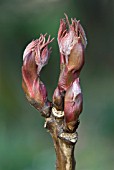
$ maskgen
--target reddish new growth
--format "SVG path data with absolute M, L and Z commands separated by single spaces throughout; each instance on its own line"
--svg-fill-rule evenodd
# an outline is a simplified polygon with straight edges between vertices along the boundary
M 84 64 L 84 50 L 86 46 L 86 37 L 83 29 L 79 22 L 75 19 L 71 19 L 72 24 L 70 24 L 67 16 L 65 15 L 67 20 L 61 19 L 60 23 L 60 27 L 58 33 L 58 42 L 60 53 L 60 64 L 61 70 L 57 88 L 55 91 L 53 98 L 53 102 L 57 110 L 64 110 L 65 123 L 66 125 L 67 130 L 71 131 L 75 131 L 77 127 L 78 119 L 79 116 L 82 110 L 82 96 L 79 79 L 80 72 Z
M 48 100 L 47 95 L 46 87 L 40 79 L 40 72 L 42 68 L 47 64 L 52 49 L 48 49 L 48 45 L 54 40 L 52 38 L 50 41 L 50 35 L 46 42 L 46 35 L 40 35 L 40 38 L 31 42 L 26 48 L 23 55 L 23 60 L 22 73 L 23 81 L 22 85 L 27 98 L 32 105 L 41 112 L 43 116 L 48 117 L 50 116 L 52 111 L 52 107 L 55 107 L 57 111 L 64 111 L 64 128 L 63 126 L 64 131 L 74 132 L 77 127 L 79 116 L 82 110 L 82 101 L 83 101 L 79 78 L 80 72 L 84 64 L 84 50 L 86 46 L 86 37 L 83 29 L 79 21 L 75 19 L 71 19 L 71 25 L 66 14 L 65 19 L 61 19 L 58 34 L 58 42 L 60 54 L 60 68 L 61 70 L 58 82 L 58 86 L 55 90 L 53 97 L 53 101 L 52 103 Z
M 27 98 L 32 105 L 46 117 L 47 117 L 50 115 L 52 106 L 51 102 L 47 99 L 47 93 L 46 88 L 42 81 L 40 79 L 40 72 L 43 66 L 45 66 L 48 62 L 49 57 L 51 52 L 51 47 L 49 50 L 48 48 L 48 44 L 52 42 L 53 40 L 54 39 L 50 40 L 50 36 L 49 36 L 47 41 L 45 40 L 46 34 L 45 35 L 41 35 L 39 39 L 35 40 L 32 41 L 26 48 L 23 55 L 23 60 L 22 73 L 23 79 L 22 86 L 25 92 Z

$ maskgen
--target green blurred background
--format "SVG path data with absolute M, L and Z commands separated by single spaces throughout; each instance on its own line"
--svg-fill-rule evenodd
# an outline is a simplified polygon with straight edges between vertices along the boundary
M 59 75 L 59 53 L 56 39 L 59 26 L 59 22 L 60 18 L 64 17 L 64 11 L 69 17 L 75 17 L 81 20 L 81 23 L 84 28 L 87 35 L 88 43 L 86 51 L 86 62 L 81 75 L 81 85 L 83 90 L 84 100 L 84 107 L 82 115 L 80 117 L 81 123 L 78 130 L 79 134 L 79 139 L 75 150 L 75 154 L 77 162 L 77 170 L 114 170 L 114 1 L 112 0 L 33 0 L 0 0 L 0 170 L 55 170 L 55 155 L 52 141 L 50 136 L 43 127 L 44 120 L 34 108 L 30 106 L 26 99 L 21 86 L 21 75 L 22 57 L 24 49 L 31 40 L 39 37 L 40 33 L 47 33 L 55 37 L 55 41 L 52 43 L 53 51 L 48 65 L 42 70 L 42 79 L 46 85 L 50 100 L 57 84 L 57 80 Z

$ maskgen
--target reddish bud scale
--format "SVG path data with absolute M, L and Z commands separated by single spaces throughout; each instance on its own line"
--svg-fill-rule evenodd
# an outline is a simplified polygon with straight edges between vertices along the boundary
M 76 72 L 77 71 L 81 71 L 82 66 L 83 68 L 84 62 L 84 48 L 82 44 L 80 39 L 79 38 L 78 43 L 76 43 L 71 51 L 69 58 L 68 65 L 68 69 L 69 71 L 72 70 Z
M 59 79 L 58 86 L 61 92 L 67 91 L 68 88 L 72 83 L 75 79 L 76 78 L 78 77 L 77 73 L 72 71 L 72 70 L 69 71 L 67 66 L 65 66 L 65 68 L 61 71 Z

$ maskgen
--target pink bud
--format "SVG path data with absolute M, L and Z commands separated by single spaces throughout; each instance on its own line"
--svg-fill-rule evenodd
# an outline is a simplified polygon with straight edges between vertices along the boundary
M 82 68 L 84 64 L 84 48 L 85 48 L 87 43 L 85 34 L 83 29 L 79 22 L 75 19 L 71 19 L 72 24 L 70 24 L 67 16 L 65 13 L 66 19 L 67 20 L 62 19 L 60 22 L 60 27 L 58 33 L 58 41 L 60 53 L 60 59 L 61 71 L 59 79 L 58 86 L 61 91 L 66 91 L 71 85 L 74 81 L 79 75 Z
M 41 35 L 39 39 L 36 40 L 31 42 L 26 48 L 23 55 L 23 60 L 22 73 L 23 81 L 22 86 L 27 98 L 31 104 L 46 116 L 49 116 L 49 113 L 51 108 L 51 104 L 48 100 L 47 97 L 47 93 L 45 85 L 40 81 L 39 76 L 41 70 L 44 65 L 47 64 L 49 57 L 50 51 L 47 46 L 52 40 L 50 40 L 50 35 L 47 41 L 46 43 L 45 40 L 45 36 L 47 35 Z
M 65 122 L 67 127 L 70 131 L 74 131 L 76 127 L 76 124 L 78 121 L 79 116 L 82 111 L 82 102 L 83 100 L 80 86 L 79 82 L 79 78 L 78 77 L 68 89 L 66 92 L 65 96 L 64 107 Z

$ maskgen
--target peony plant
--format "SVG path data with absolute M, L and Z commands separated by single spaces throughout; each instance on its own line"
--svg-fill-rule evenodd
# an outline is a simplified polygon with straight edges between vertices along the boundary
M 78 135 L 76 131 L 78 127 L 79 123 L 79 117 L 82 111 L 83 105 L 83 97 L 80 85 L 80 80 L 79 76 L 84 64 L 85 59 L 84 58 L 84 53 L 87 43 L 86 36 L 84 31 L 79 21 L 75 19 L 71 19 L 71 24 L 66 14 L 65 13 L 65 19 L 60 19 L 60 25 L 58 33 L 58 43 L 60 54 L 60 74 L 57 86 L 55 90 L 52 98 L 52 102 L 48 100 L 48 96 L 46 88 L 44 84 L 40 79 L 40 74 L 41 70 L 48 62 L 52 49 L 47 47 L 54 39 L 49 36 L 46 41 L 47 34 L 43 35 L 40 35 L 39 39 L 33 40 L 26 48 L 23 55 L 22 78 L 22 86 L 26 96 L 30 104 L 34 106 L 41 114 L 45 119 L 45 123 L 44 127 L 48 129 L 53 139 L 55 149 L 56 153 L 56 170 L 74 170 L 75 168 L 74 148 L 78 138 Z

